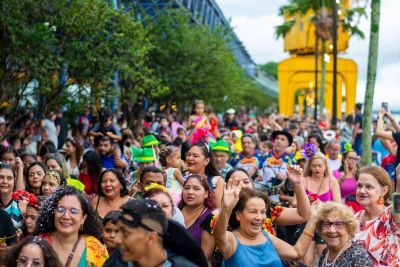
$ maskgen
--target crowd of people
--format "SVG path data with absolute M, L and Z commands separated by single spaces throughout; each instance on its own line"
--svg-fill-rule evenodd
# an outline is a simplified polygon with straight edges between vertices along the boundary
M 196 100 L 189 116 L 172 111 L 149 113 L 137 127 L 129 127 L 123 114 L 114 114 L 108 106 L 91 113 L 89 106 L 74 120 L 65 120 L 61 109 L 42 118 L 28 110 L 16 122 L 5 113 L 0 115 L 0 266 L 79 266 L 150 266 L 321 266 L 400 266 L 400 216 L 392 205 L 392 193 L 400 191 L 400 127 L 390 113 L 382 108 L 374 122 L 373 165 L 360 167 L 362 127 L 362 104 L 356 104 L 354 115 L 348 115 L 335 127 L 330 126 L 329 118 L 323 116 L 316 122 L 300 117 L 289 118 L 278 114 L 253 114 L 246 110 L 229 109 L 223 114 L 217 114 L 201 100 Z

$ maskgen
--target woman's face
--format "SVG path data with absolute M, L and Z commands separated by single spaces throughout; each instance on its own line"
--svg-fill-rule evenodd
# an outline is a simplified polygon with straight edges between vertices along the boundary
M 28 234 L 33 234 L 34 231 L 36 226 L 36 222 L 39 215 L 39 211 L 36 209 L 30 206 L 28 206 L 25 213 L 23 217 L 25 226 Z
M 117 177 L 113 172 L 107 171 L 109 172 L 104 173 L 101 183 L 101 189 L 106 198 L 108 198 L 112 199 L 119 196 L 122 189 L 122 186 Z
M 351 237 L 348 232 L 346 227 L 346 223 L 342 219 L 337 211 L 331 211 L 321 223 L 320 228 L 321 226 L 321 235 L 322 239 L 326 242 L 328 249 L 332 249 L 336 251 L 340 250 L 349 240 Z
M 65 154 L 69 156 L 73 155 L 75 153 L 76 149 L 76 148 L 71 141 L 67 141 L 66 144 Z
M 82 207 L 79 200 L 76 196 L 72 195 L 68 195 L 61 198 L 56 208 L 55 213 L 55 222 L 54 222 L 56 230 L 60 233 L 64 235 L 74 235 L 78 233 L 80 228 L 84 223 L 86 219 L 87 215 L 83 214 Z
M 357 183 L 356 198 L 359 204 L 364 207 L 369 206 L 378 205 L 377 202 L 380 197 L 384 197 L 388 190 L 387 186 L 383 186 L 379 184 L 378 180 L 371 175 L 365 173 L 361 173 L 359 176 Z
M 235 180 L 239 182 L 242 182 L 242 187 L 245 188 L 249 188 L 253 189 L 253 185 L 251 180 L 248 176 L 247 174 L 243 173 L 243 171 L 234 171 L 230 177 L 230 179 L 231 179 Z
M 32 189 L 38 189 L 41 187 L 45 174 L 45 173 L 41 166 L 37 165 L 35 165 L 29 169 L 28 175 L 28 179 L 29 185 Z
M 43 179 L 42 184 L 41 186 L 43 195 L 46 196 L 50 195 L 53 192 L 57 190 L 60 186 L 59 182 L 58 181 L 54 176 L 50 175 L 45 175 L 45 177 Z
M 50 170 L 56 170 L 62 172 L 63 172 L 63 169 L 62 168 L 55 159 L 48 159 L 46 162 L 47 168 Z
M 159 193 L 159 194 L 154 195 L 150 198 L 158 202 L 161 207 L 165 213 L 167 218 L 168 219 L 172 219 L 173 214 L 173 210 L 174 208 L 170 198 L 163 193 Z
M 9 165 L 13 167 L 15 167 L 16 159 L 16 158 L 13 153 L 9 152 L 8 152 L 4 154 L 3 155 L 1 159 L 1 163 L 2 162 Z
M 210 160 L 206 158 L 203 152 L 202 148 L 201 148 L 197 146 L 192 146 L 189 150 L 186 155 L 186 162 L 188 171 L 193 174 L 201 174 L 205 172 L 205 169 L 207 165 L 208 165 Z
M 103 241 L 106 246 L 108 250 L 113 250 L 119 247 L 120 243 L 120 241 L 118 237 L 119 230 L 118 226 L 111 221 L 108 221 L 104 227 L 102 232 L 103 234 Z
M 240 224 L 240 231 L 245 234 L 251 236 L 256 236 L 262 231 L 262 227 L 264 223 L 266 216 L 266 205 L 263 199 L 256 197 L 249 199 L 245 205 L 243 212 L 238 212 L 236 215 L 239 220 Z
M 42 250 L 39 245 L 32 243 L 25 245 L 21 250 L 18 256 L 17 262 L 17 266 L 27 266 L 44 267 L 45 265 L 45 260 L 43 255 Z
M 345 162 L 350 168 L 355 169 L 359 160 L 358 156 L 356 152 L 349 152 L 346 157 Z
M 186 183 L 183 189 L 182 193 L 183 201 L 185 202 L 187 206 L 191 206 L 195 207 L 198 206 L 203 205 L 209 194 L 204 188 L 201 183 L 197 178 L 189 178 Z
M 14 177 L 12 170 L 4 168 L 2 169 L 0 169 L 0 194 L 6 194 L 4 195 L 11 194 L 13 191 L 15 182 Z
M 325 161 L 321 159 L 317 158 L 316 158 L 311 162 L 310 167 L 312 176 L 317 177 L 324 177 L 324 172 L 325 174 L 326 168 Z

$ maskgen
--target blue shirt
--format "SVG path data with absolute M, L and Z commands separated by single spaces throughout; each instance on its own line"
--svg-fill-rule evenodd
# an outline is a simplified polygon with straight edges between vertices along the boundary
M 251 157 L 245 157 L 243 153 L 236 153 L 232 154 L 232 155 L 228 162 L 231 166 L 238 168 L 242 168 L 246 170 L 247 171 L 253 166 L 257 167 L 257 169 L 261 169 L 266 158 L 266 154 L 262 152 L 256 151 L 255 152 Z
M 102 165 L 105 169 L 116 168 L 114 161 L 114 156 L 112 155 L 107 156 L 100 155 L 101 157 L 101 161 Z M 121 152 L 121 159 L 124 159 L 128 164 L 128 161 L 126 157 Z
M 263 230 L 262 232 L 267 239 L 265 243 L 257 245 L 245 245 L 241 244 L 239 240 L 235 234 L 234 235 L 237 245 L 236 250 L 232 256 L 228 259 L 224 259 L 222 265 L 224 267 L 235 267 L 239 266 L 244 267 L 282 267 L 281 261 L 267 233 Z

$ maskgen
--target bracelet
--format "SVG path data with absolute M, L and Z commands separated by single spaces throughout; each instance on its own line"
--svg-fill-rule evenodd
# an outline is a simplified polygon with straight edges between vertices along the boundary
M 306 234 L 304 235 L 311 237 L 309 238 L 313 238 L 313 236 L 315 236 L 306 229 L 303 230 L 303 234 Z

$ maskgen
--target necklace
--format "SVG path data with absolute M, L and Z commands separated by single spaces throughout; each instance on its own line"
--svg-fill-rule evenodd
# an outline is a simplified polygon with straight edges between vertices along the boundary
M 331 266 L 335 266 L 334 265 L 337 260 L 341 255 L 344 251 L 346 247 L 347 247 L 350 242 L 351 244 L 351 239 L 349 239 L 349 240 L 343 247 L 339 252 L 337 256 L 334 259 L 334 260 L 329 263 L 328 262 L 329 252 L 329 248 L 328 251 L 325 258 L 324 257 L 323 267 L 327 266 L 327 267 Z
M 201 212 L 197 212 L 194 214 L 195 215 L 186 220 L 185 218 L 185 224 L 187 228 L 187 229 L 191 227 L 193 223 L 191 224 L 188 223 L 192 222 L 194 219 L 194 221 L 205 211 L 207 207 L 203 207 L 205 208 L 198 210 Z

